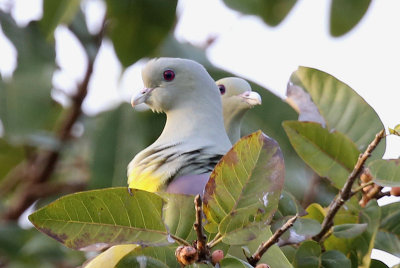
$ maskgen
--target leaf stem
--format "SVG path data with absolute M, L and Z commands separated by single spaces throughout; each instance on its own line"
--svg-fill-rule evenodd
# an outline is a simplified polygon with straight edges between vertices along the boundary
M 377 133 L 374 139 L 368 146 L 364 153 L 360 155 L 356 164 L 353 170 L 349 175 L 345 184 L 342 189 L 339 193 L 337 197 L 333 200 L 329 206 L 329 210 L 327 214 L 322 223 L 321 230 L 318 234 L 311 238 L 319 243 L 324 236 L 330 229 L 333 225 L 333 220 L 335 216 L 344 203 L 351 198 L 352 194 L 352 187 L 355 181 L 361 172 L 363 168 L 366 161 L 373 151 L 377 146 L 381 140 L 385 137 L 385 131 L 384 129 Z
M 289 228 L 291 228 L 299 216 L 298 214 L 293 217 L 289 219 L 286 223 L 277 230 L 275 232 L 268 240 L 260 245 L 256 251 L 251 257 L 247 258 L 248 262 L 253 266 L 257 266 L 256 265 L 266 251 L 273 245 L 278 241 L 279 237 L 283 235 Z
M 178 244 L 186 246 L 191 246 L 191 244 L 185 240 L 181 238 L 174 235 L 170 234 L 170 237 L 175 240 Z
M 206 245 L 210 248 L 211 248 L 218 244 L 221 240 L 222 242 L 223 236 L 219 233 L 214 237 L 215 238 Z
M 360 191 L 364 188 L 366 187 L 374 184 L 374 181 L 370 181 L 368 182 L 363 184 L 359 187 L 352 191 L 352 195 L 353 195 Z

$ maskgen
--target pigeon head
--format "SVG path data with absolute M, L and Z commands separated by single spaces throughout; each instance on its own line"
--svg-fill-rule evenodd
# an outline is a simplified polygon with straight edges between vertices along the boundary
M 240 137 L 240 128 L 243 117 L 248 110 L 256 105 L 261 105 L 261 99 L 260 95 L 256 92 L 252 91 L 250 84 L 246 81 L 240 78 L 234 77 L 228 77 L 216 81 L 216 84 L 219 88 L 222 100 L 224 123 L 226 131 L 232 143 L 236 142 Z
M 175 110 L 189 106 L 194 105 L 211 103 L 219 101 L 219 92 L 217 87 L 213 84 L 213 80 L 202 65 L 191 60 L 175 58 L 157 58 L 149 61 L 142 70 L 142 77 L 145 88 L 137 95 L 132 100 L 132 105 L 135 106 L 141 103 L 145 103 L 154 111 L 167 113 L 172 110 Z

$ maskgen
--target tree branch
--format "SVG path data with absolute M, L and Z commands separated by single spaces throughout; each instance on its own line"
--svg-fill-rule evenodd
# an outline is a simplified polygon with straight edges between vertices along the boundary
M 210 259 L 210 251 L 206 243 L 207 238 L 203 231 L 202 220 L 203 213 L 202 208 L 202 200 L 200 195 L 196 195 L 195 199 L 194 199 L 196 214 L 196 220 L 194 224 L 194 228 L 196 232 L 197 236 L 197 240 L 195 246 L 198 252 L 199 260 L 202 261 L 202 260 L 209 261 Z
M 295 216 L 291 218 L 281 227 L 277 230 L 275 232 L 268 240 L 260 245 L 256 251 L 251 257 L 247 258 L 248 262 L 253 266 L 257 266 L 256 265 L 259 261 L 265 252 L 273 245 L 278 242 L 279 238 L 290 228 L 291 228 L 299 216 L 300 215 L 295 215 Z
M 322 224 L 322 228 L 320 232 L 311 239 L 315 240 L 319 243 L 324 236 L 330 229 L 333 225 L 333 220 L 336 214 L 346 201 L 350 199 L 352 195 L 352 186 L 362 170 L 366 161 L 373 151 L 377 146 L 381 140 L 381 139 L 385 137 L 385 130 L 381 130 L 375 137 L 373 141 L 369 145 L 364 153 L 360 155 L 356 164 L 353 170 L 348 177 L 347 181 L 338 195 L 332 202 L 329 207 L 329 210 Z

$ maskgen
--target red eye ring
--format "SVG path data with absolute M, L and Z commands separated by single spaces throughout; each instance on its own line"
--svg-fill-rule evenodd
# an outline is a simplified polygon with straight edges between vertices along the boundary
M 222 85 L 218 85 L 219 91 L 220 89 L 220 94 L 223 95 L 225 94 L 226 90 L 225 86 L 221 84 Z
M 173 70 L 167 69 L 169 70 L 165 70 L 163 74 L 163 76 L 164 80 L 170 82 L 168 81 L 172 81 L 175 77 L 175 74 Z

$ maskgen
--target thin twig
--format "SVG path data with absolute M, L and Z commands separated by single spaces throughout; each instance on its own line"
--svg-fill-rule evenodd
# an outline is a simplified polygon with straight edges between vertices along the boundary
M 200 195 L 197 195 L 194 200 L 196 213 L 196 220 L 194 224 L 194 230 L 196 231 L 197 237 L 196 248 L 198 252 L 200 261 L 205 260 L 209 260 L 210 258 L 210 252 L 206 242 L 207 237 L 204 233 L 202 223 L 202 218 L 203 214 L 202 207 L 202 200 Z
M 218 232 L 212 240 L 207 244 L 210 248 L 214 246 L 216 243 L 216 241 L 220 241 L 221 238 L 222 240 L 222 235 Z
M 333 220 L 336 214 L 346 201 L 350 199 L 352 195 L 352 186 L 362 170 L 365 163 L 368 158 L 379 143 L 381 139 L 385 137 L 385 130 L 381 130 L 375 137 L 373 141 L 369 145 L 364 153 L 360 155 L 356 164 L 353 170 L 348 177 L 346 182 L 342 189 L 336 198 L 332 202 L 329 207 L 329 210 L 322 224 L 320 233 L 311 238 L 319 243 L 324 236 L 330 229 L 333 225 Z
M 386 192 L 381 192 L 383 191 L 379 192 L 375 195 L 376 200 L 377 199 L 379 199 L 386 196 L 391 196 L 391 195 L 390 191 Z
M 353 190 L 352 189 L 352 194 L 351 194 L 352 196 L 366 187 L 374 184 L 374 181 L 369 181 L 369 182 L 361 184 L 362 185 L 357 188 Z
M 291 218 L 281 227 L 277 230 L 275 232 L 268 240 L 260 245 L 256 251 L 251 257 L 247 258 L 249 263 L 253 266 L 257 266 L 256 265 L 263 255 L 270 247 L 276 243 L 277 243 L 278 239 L 290 228 L 291 228 L 299 216 L 300 215 L 295 215 L 295 216 Z
M 218 243 L 222 241 L 223 237 L 224 236 L 220 235 L 218 236 L 217 236 L 211 241 L 206 245 L 210 248 L 211 248 L 218 244 Z
M 177 236 L 170 234 L 171 238 L 175 240 L 178 244 L 186 246 L 191 246 L 191 244 L 186 241 L 185 240 L 180 238 Z

